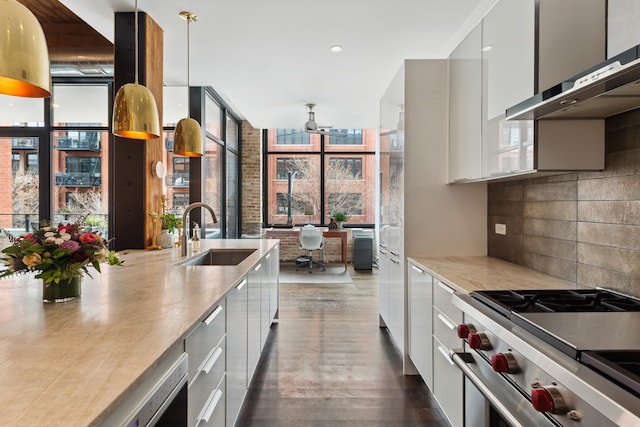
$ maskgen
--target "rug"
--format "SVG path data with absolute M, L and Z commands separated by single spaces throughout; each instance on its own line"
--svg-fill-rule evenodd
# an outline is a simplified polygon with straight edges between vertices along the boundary
M 294 266 L 281 266 L 279 279 L 280 283 L 353 283 L 351 277 L 347 271 L 345 273 L 344 266 L 331 267 L 326 267 L 325 271 L 314 266 L 312 273 L 309 273 L 307 268 L 300 267 L 299 271 L 296 271 Z

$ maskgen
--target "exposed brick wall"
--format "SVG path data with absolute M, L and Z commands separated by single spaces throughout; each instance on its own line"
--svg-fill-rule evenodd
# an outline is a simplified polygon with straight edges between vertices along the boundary
M 241 122 L 241 142 L 242 158 L 241 162 L 242 185 L 242 205 L 241 232 L 244 233 L 247 229 L 247 223 L 261 223 L 262 207 L 262 148 L 261 133 L 260 129 L 256 129 L 246 120 Z
M 640 110 L 606 119 L 606 153 L 605 170 L 600 172 L 583 172 L 500 183 L 490 184 L 488 195 L 488 254 L 583 285 L 612 288 L 640 297 Z M 507 234 L 503 236 L 493 233 L 495 223 L 507 224 Z

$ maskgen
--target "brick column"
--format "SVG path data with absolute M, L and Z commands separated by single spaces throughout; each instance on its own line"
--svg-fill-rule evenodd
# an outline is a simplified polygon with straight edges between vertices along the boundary
M 261 130 L 253 128 L 251 124 L 247 120 L 241 122 L 241 139 L 242 161 L 241 167 L 242 177 L 242 205 L 241 232 L 245 233 L 247 222 L 262 223 L 262 192 L 263 184 L 262 179 L 263 175 L 262 168 L 262 149 Z

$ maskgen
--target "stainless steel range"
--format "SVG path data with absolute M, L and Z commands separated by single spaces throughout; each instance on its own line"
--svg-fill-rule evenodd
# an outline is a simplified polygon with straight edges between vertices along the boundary
M 467 409 L 465 407 L 466 425 L 607 427 L 611 426 L 640 427 L 640 300 L 603 289 L 578 289 L 555 291 L 477 291 L 467 295 L 455 294 L 453 303 L 464 312 L 464 323 L 458 326 L 458 335 L 465 340 L 465 351 L 453 353 L 452 358 L 465 375 Z M 473 390 L 482 395 L 482 399 L 473 396 Z M 490 407 L 490 411 L 482 411 L 482 405 Z

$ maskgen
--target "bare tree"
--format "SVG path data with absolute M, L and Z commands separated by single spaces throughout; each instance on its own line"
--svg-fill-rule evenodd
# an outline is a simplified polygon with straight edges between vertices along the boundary
M 26 170 L 15 174 L 13 178 L 12 195 L 12 211 L 19 216 L 14 218 L 14 226 L 27 228 L 29 224 L 25 224 L 26 215 L 35 215 L 36 222 L 39 211 L 39 178 L 38 173 L 32 170 Z
M 363 184 L 361 172 L 355 172 L 351 169 L 339 157 L 328 163 L 325 176 L 325 190 L 328 195 L 327 215 L 337 212 L 344 212 L 348 215 L 360 215 L 362 211 L 362 202 L 368 198 L 367 192 L 373 191 L 373 187 Z M 295 215 L 303 215 L 305 205 L 312 205 L 316 212 L 320 212 L 320 187 L 319 183 L 321 178 L 320 162 L 306 157 L 297 157 L 293 160 L 292 167 L 297 173 L 293 190 L 292 210 Z

